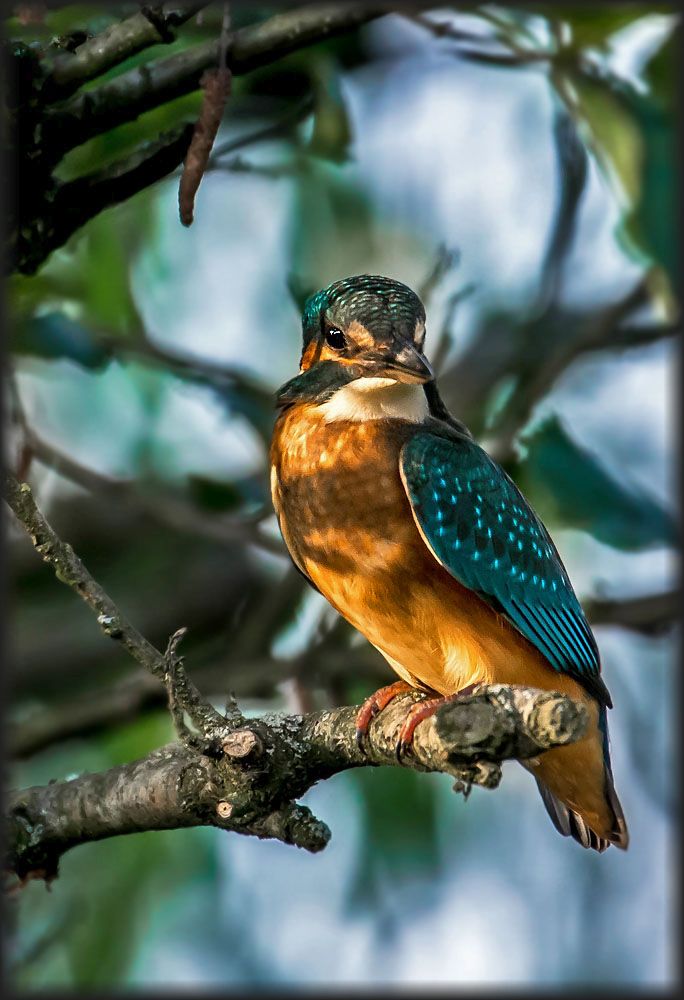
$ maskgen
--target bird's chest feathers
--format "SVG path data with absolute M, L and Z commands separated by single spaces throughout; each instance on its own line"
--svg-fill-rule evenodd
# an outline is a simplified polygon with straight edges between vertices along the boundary
M 375 573 L 389 574 L 405 556 L 407 542 L 416 543 L 417 534 L 399 472 L 399 451 L 414 427 L 406 421 L 395 419 L 331 419 L 325 404 L 296 406 L 284 413 L 276 424 L 271 452 L 273 501 L 285 539 L 295 559 L 321 589 L 337 604 L 336 598 L 329 592 L 335 579 L 334 589 L 358 586 L 360 577 Z

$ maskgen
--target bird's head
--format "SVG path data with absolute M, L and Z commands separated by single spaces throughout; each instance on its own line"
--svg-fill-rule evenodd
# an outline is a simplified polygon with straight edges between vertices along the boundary
M 434 378 L 431 366 L 422 353 L 425 331 L 425 310 L 418 296 L 407 286 L 395 280 L 380 276 L 360 275 L 336 281 L 308 298 L 303 313 L 303 348 L 299 375 L 280 388 L 277 402 L 282 407 L 297 402 L 324 404 L 347 386 L 354 394 L 403 386 L 420 386 Z

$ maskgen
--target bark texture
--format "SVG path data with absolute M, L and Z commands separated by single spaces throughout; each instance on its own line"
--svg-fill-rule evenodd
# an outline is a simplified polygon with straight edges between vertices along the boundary
M 88 774 L 46 786 L 25 789 L 10 796 L 8 824 L 9 867 L 20 879 L 56 877 L 61 855 L 78 844 L 128 833 L 206 825 L 264 838 L 278 839 L 316 853 L 330 840 L 329 828 L 296 800 L 317 782 L 355 766 L 396 765 L 395 744 L 407 707 L 419 697 L 408 694 L 392 703 L 373 721 L 364 750 L 358 748 L 355 737 L 356 706 L 298 716 L 271 716 L 249 721 L 229 715 L 201 748 L 202 736 L 165 746 L 142 759 L 98 774 Z M 584 708 L 563 695 L 524 688 L 493 686 L 441 707 L 435 716 L 421 723 L 401 765 L 424 771 L 440 771 L 455 778 L 455 789 L 467 794 L 473 784 L 496 788 L 500 778 L 500 760 L 526 758 L 581 737 L 586 723 Z

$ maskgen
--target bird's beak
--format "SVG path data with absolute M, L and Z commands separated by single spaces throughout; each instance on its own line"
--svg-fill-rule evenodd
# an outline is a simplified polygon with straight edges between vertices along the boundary
M 425 383 L 434 379 L 434 373 L 430 364 L 423 354 L 410 342 L 404 341 L 401 345 L 401 349 L 385 362 L 383 366 L 387 376 L 404 383 Z

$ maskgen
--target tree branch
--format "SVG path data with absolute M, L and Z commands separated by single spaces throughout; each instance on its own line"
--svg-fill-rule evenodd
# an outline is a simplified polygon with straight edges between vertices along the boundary
M 477 433 L 482 431 L 483 417 L 492 392 L 515 372 L 515 385 L 487 432 L 491 437 L 487 447 L 497 461 L 505 463 L 514 458 L 514 441 L 529 419 L 536 405 L 549 391 L 567 368 L 580 357 L 593 352 L 630 349 L 672 336 L 679 330 L 678 324 L 631 325 L 630 317 L 652 300 L 646 274 L 619 300 L 594 313 L 573 312 L 552 303 L 540 313 L 521 323 L 506 315 L 494 315 L 489 319 L 451 367 L 441 375 L 440 384 L 446 399 L 456 399 L 465 423 Z
M 251 133 L 228 140 L 214 146 L 209 162 L 208 169 L 220 167 L 219 161 L 222 157 L 233 154 L 247 146 L 257 143 L 287 136 L 294 128 L 298 124 L 311 114 L 314 109 L 313 97 L 310 93 L 294 107 L 287 112 L 277 121 Z
M 15 264 L 22 273 L 33 273 L 51 252 L 64 244 L 78 229 L 105 209 L 128 199 L 174 171 L 184 159 L 193 133 L 193 125 L 187 125 L 167 133 L 163 133 L 155 140 L 141 145 L 129 156 L 101 170 L 66 183 L 55 182 L 50 198 L 50 213 L 36 218 L 22 227 L 16 238 Z
M 180 744 L 170 744 L 138 761 L 108 770 L 18 792 L 10 797 L 8 831 L 9 853 L 8 868 L 23 880 L 30 877 L 55 878 L 62 854 L 80 844 L 126 833 L 206 825 L 264 838 L 276 839 L 314 852 L 323 849 L 330 839 L 329 829 L 296 800 L 318 781 L 355 766 L 397 764 L 394 748 L 408 703 L 418 700 L 413 694 L 395 700 L 372 722 L 365 754 L 356 746 L 355 727 L 356 706 L 300 716 L 266 717 L 236 725 L 227 721 L 223 732 L 212 732 L 221 742 L 221 756 L 212 757 Z M 499 761 L 511 758 L 524 759 L 582 736 L 587 718 L 584 708 L 563 695 L 524 688 L 493 686 L 441 707 L 435 716 L 422 722 L 402 764 L 421 771 L 440 771 L 456 778 L 456 789 L 467 793 L 473 783 L 495 788 L 500 778 Z
M 8 721 L 6 740 L 9 756 L 15 760 L 27 758 L 65 740 L 85 738 L 126 722 L 144 712 L 158 709 L 165 704 L 165 693 L 154 677 L 140 670 L 113 682 L 102 682 L 98 687 L 98 696 L 94 698 L 92 688 L 82 693 L 71 693 L 58 701 L 46 700 L 35 706 L 17 722 Z M 386 665 L 372 647 L 362 647 L 352 653 L 345 649 L 317 648 L 294 661 L 277 660 L 267 654 L 230 657 L 230 661 L 193 666 L 193 679 L 208 693 L 221 693 L 228 687 L 238 698 L 269 699 L 286 680 L 315 686 L 328 685 L 336 687 L 351 679 L 352 667 L 354 679 L 378 687 L 387 681 Z M 91 669 L 94 674 L 97 668 L 94 664 Z
M 658 635 L 672 627 L 679 617 L 681 598 L 681 590 L 673 588 L 656 594 L 645 594 L 630 598 L 616 598 L 598 597 L 584 603 L 589 621 L 596 625 L 614 625 L 651 635 Z
M 11 214 L 9 239 L 11 267 L 25 274 L 33 274 L 47 257 L 86 222 L 107 207 L 130 197 L 175 169 L 185 157 L 193 129 L 183 127 L 161 140 L 145 143 L 128 158 L 91 175 L 61 185 L 52 172 L 67 151 L 146 112 L 199 88 L 204 71 L 217 65 L 224 48 L 230 74 L 242 74 L 275 61 L 300 48 L 350 30 L 386 13 L 390 7 L 380 4 L 370 6 L 355 4 L 313 4 L 280 14 L 160 60 L 150 60 L 98 86 L 50 104 L 50 87 L 58 87 L 56 74 L 68 90 L 82 73 L 94 74 L 137 44 L 147 45 L 172 13 L 152 17 L 153 25 L 140 14 L 112 28 L 106 38 L 92 39 L 79 47 L 78 53 L 90 46 L 77 64 L 80 55 L 59 57 L 45 83 L 44 68 L 36 53 L 25 46 L 15 52 L 14 78 L 21 83 L 17 97 L 12 98 L 11 143 L 20 153 L 18 198 Z
M 271 513 L 271 509 L 264 506 L 252 513 L 243 515 L 210 515 L 197 509 L 181 498 L 137 489 L 135 480 L 114 477 L 94 470 L 81 464 L 40 437 L 34 430 L 27 426 L 24 431 L 24 441 L 31 458 L 54 470 L 70 481 L 93 493 L 105 493 L 124 501 L 155 518 L 159 522 L 191 532 L 199 537 L 209 538 L 219 542 L 238 542 L 254 545 L 265 551 L 278 555 L 286 555 L 286 550 L 278 540 L 261 532 L 258 527 Z
M 93 90 L 78 95 L 56 108 L 46 109 L 43 142 L 57 162 L 66 151 L 101 133 L 133 120 L 146 111 L 198 89 L 203 71 L 218 64 L 221 40 L 217 39 L 190 48 L 166 59 L 148 63 L 127 72 Z M 387 5 L 341 4 L 314 4 L 275 15 L 263 22 L 248 26 L 230 34 L 226 49 L 227 65 L 233 75 L 240 75 L 275 61 L 300 48 L 353 29 L 388 12 Z
M 533 330 L 528 330 L 528 349 L 520 352 L 515 390 L 499 415 L 494 428 L 495 442 L 492 447 L 498 462 L 512 457 L 515 437 L 528 422 L 538 402 L 548 394 L 561 375 L 581 356 L 597 351 L 629 349 L 672 335 L 672 324 L 667 324 L 631 329 L 629 325 L 622 325 L 634 313 L 651 301 L 648 278 L 644 275 L 623 298 L 590 317 L 574 336 L 567 336 L 567 332 L 554 317 L 553 306 L 534 322 Z M 543 331 L 545 338 L 545 347 L 539 335 Z
M 135 660 L 163 682 L 169 669 L 165 657 L 127 621 L 114 603 L 88 571 L 69 544 L 62 541 L 36 506 L 30 486 L 26 483 L 19 483 L 13 475 L 5 474 L 5 496 L 9 505 L 30 536 L 34 546 L 43 559 L 54 571 L 59 580 L 72 588 L 97 615 L 97 620 L 104 634 L 120 643 Z
M 172 29 L 183 24 L 207 4 L 207 0 L 182 5 L 166 3 L 157 9 L 148 9 L 148 13 L 141 12 L 109 27 L 99 34 L 80 45 L 73 54 L 57 56 L 47 74 L 43 86 L 43 93 L 50 100 L 62 100 L 69 96 L 84 83 L 96 77 L 141 51 L 153 45 L 170 43 L 176 39 Z
M 408 18 L 428 31 L 438 38 L 446 38 L 456 43 L 452 50 L 455 56 L 472 61 L 499 66 L 518 66 L 531 63 L 542 63 L 552 60 L 558 54 L 556 50 L 524 47 L 516 43 L 507 31 L 511 26 L 495 20 L 491 13 L 479 10 L 474 13 L 504 29 L 495 31 L 486 37 L 454 26 L 448 22 L 437 22 L 421 14 L 407 14 Z M 505 51 L 491 51 L 488 47 L 493 43 L 502 46 Z M 469 43 L 475 47 L 467 48 Z

